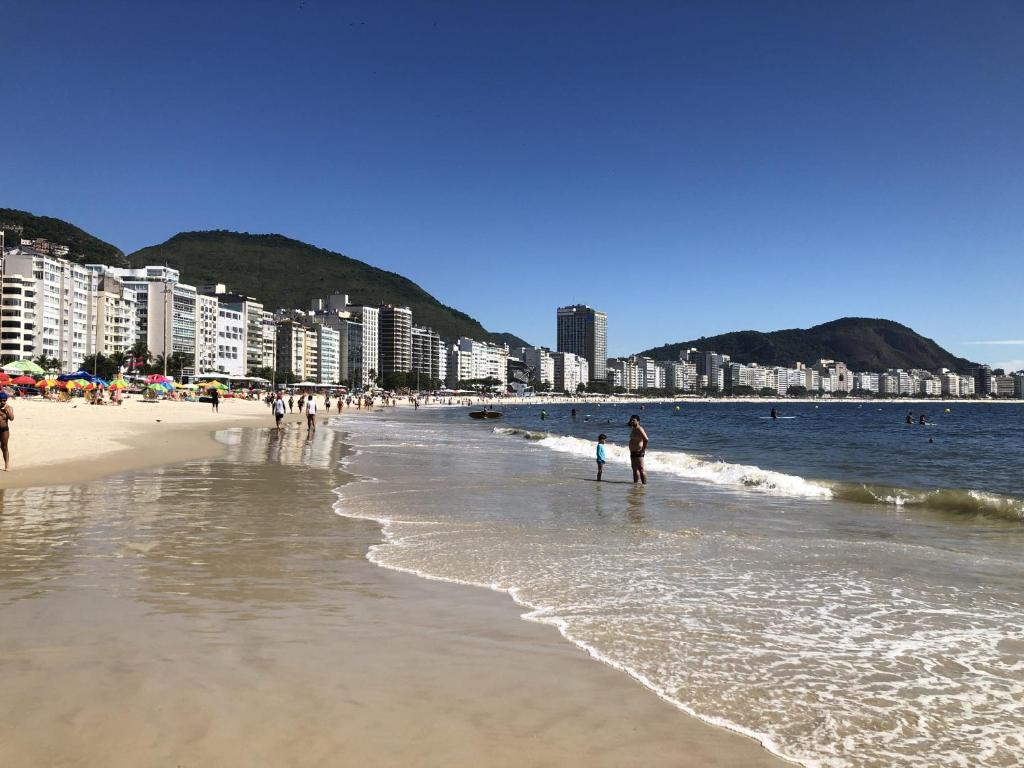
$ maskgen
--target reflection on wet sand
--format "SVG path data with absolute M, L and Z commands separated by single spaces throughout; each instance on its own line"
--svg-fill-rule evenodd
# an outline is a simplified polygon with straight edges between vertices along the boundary
M 232 430 L 219 436 L 228 446 L 226 456 L 116 477 L 79 486 L 6 490 L 0 498 L 0 680 L 0 749 L 4 766 L 277 765 L 563 765 L 678 764 L 675 754 L 709 757 L 738 750 L 747 766 L 767 760 L 754 743 L 722 736 L 679 720 L 677 714 L 626 679 L 563 645 L 552 630 L 519 621 L 519 612 L 490 593 L 432 583 L 379 569 L 365 562 L 366 548 L 380 539 L 379 525 L 333 515 L 334 489 L 348 480 L 337 463 L 345 450 L 333 429 L 324 428 L 307 441 L 304 431 Z

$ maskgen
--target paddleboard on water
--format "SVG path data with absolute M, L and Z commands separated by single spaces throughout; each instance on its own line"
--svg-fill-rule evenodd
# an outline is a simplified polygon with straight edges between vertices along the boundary
M 774 418 L 777 420 L 792 419 L 798 418 L 795 416 L 779 416 Z M 774 417 L 768 416 L 760 416 L 759 419 L 771 419 Z

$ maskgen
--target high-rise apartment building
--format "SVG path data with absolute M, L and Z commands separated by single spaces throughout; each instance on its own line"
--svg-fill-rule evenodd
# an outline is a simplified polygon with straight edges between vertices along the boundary
M 94 274 L 104 276 L 111 275 L 121 279 L 125 287 L 135 292 L 138 304 L 138 340 L 145 342 L 151 354 L 168 358 L 177 353 L 185 356 L 192 362 L 183 367 L 182 374 L 188 376 L 195 375 L 197 358 L 197 289 L 193 286 L 181 283 L 178 270 L 163 266 L 152 265 L 136 269 L 119 268 L 100 265 L 86 265 Z
M 336 329 L 321 323 L 315 323 L 315 329 L 318 355 L 316 380 L 322 384 L 331 384 L 339 382 L 341 369 L 340 362 L 340 332 Z
M 264 305 L 255 298 L 227 290 L 225 284 L 213 284 L 199 287 L 199 292 L 216 297 L 220 305 L 242 314 L 245 321 L 245 335 L 244 339 L 245 355 L 245 372 L 248 373 L 254 369 L 264 367 L 271 341 L 264 338 L 266 329 L 270 328 L 265 324 Z
M 90 352 L 98 352 L 108 356 L 128 353 L 138 339 L 137 319 L 138 315 L 138 304 L 135 292 L 125 286 L 122 280 L 112 275 L 94 276 L 95 281 L 93 297 L 94 305 L 93 317 L 95 318 L 94 347 Z
M 507 346 L 484 342 L 479 342 L 467 337 L 460 337 L 457 343 L 450 348 L 448 358 L 447 383 L 452 387 L 457 386 L 459 382 L 493 379 L 502 389 L 507 383 L 507 375 L 509 350 Z
M 411 351 L 412 355 L 411 370 L 433 380 L 443 380 L 446 370 L 445 350 L 440 337 L 438 333 L 429 328 L 413 327 L 411 331 Z
M 245 368 L 245 319 L 243 313 L 218 304 L 217 333 L 217 348 L 214 368 L 204 371 L 217 371 L 236 376 L 244 376 L 247 372 Z
M 552 356 L 554 367 L 554 382 L 553 389 L 558 392 L 563 392 L 573 393 L 577 392 L 580 385 L 587 387 L 590 365 L 588 360 L 582 356 L 567 352 L 554 352 Z
M 553 386 L 555 381 L 554 364 L 551 351 L 541 347 L 522 347 L 515 350 L 515 355 L 524 362 L 531 371 L 531 381 L 541 384 L 547 384 Z
M 64 370 L 73 370 L 81 366 L 87 354 L 95 348 L 94 295 L 95 280 L 84 266 L 26 247 L 4 251 L 3 324 L 0 346 L 4 355 L 43 356 L 58 360 Z
M 583 305 L 574 305 L 558 308 L 556 313 L 557 325 L 557 352 L 568 352 L 584 358 L 589 362 L 589 380 L 605 381 L 607 373 L 607 317 L 605 313 Z
M 412 313 L 409 308 L 386 305 L 379 308 L 379 367 L 378 371 L 381 375 L 412 371 Z

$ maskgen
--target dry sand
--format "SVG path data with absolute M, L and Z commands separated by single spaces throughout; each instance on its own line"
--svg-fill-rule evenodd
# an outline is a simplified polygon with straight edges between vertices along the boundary
M 213 413 L 209 403 L 166 401 L 147 402 L 131 397 L 121 405 L 90 406 L 80 399 L 65 403 L 36 399 L 10 399 L 15 414 L 10 436 L 11 471 L 0 475 L 0 488 L 19 487 L 77 482 L 123 471 L 178 462 L 191 458 L 220 455 L 224 447 L 212 438 L 213 430 L 226 427 L 267 425 L 274 421 L 264 403 L 231 398 L 222 400 L 219 413 Z
M 221 454 L 224 448 L 209 437 L 211 428 L 271 419 L 263 404 L 227 401 L 215 417 L 208 406 L 184 403 L 76 409 L 49 403 L 16 403 L 14 457 L 25 465 L 2 479 L 76 483 L 69 487 L 0 490 L 0 728 L 0 764 L 14 766 L 481 766 L 783 766 L 755 742 L 683 715 L 626 676 L 589 658 L 548 627 L 524 622 L 512 601 L 487 591 L 433 582 L 378 568 L 365 560 L 366 547 L 380 539 L 372 523 L 338 518 L 328 510 L 336 474 L 309 466 L 309 445 L 296 413 L 284 438 L 246 429 L 221 461 L 137 472 L 82 486 L 80 481 L 96 467 L 76 462 L 80 451 L 99 452 L 103 475 L 129 466 Z M 254 488 L 244 510 L 232 509 L 239 482 Z M 314 441 L 332 440 L 338 433 L 321 428 Z M 241 518 L 212 520 L 216 509 Z

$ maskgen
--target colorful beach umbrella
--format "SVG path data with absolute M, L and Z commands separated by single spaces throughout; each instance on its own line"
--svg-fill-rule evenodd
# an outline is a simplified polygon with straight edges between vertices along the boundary
M 145 379 L 146 384 L 163 383 L 168 383 L 172 381 L 171 379 L 163 375 L 159 374 L 149 374 Z
M 39 365 L 29 360 L 20 360 L 3 365 L 3 370 L 9 373 L 15 372 L 38 375 L 42 375 L 46 373 Z
M 0 385 L 4 385 L 9 383 L 11 379 L 10 375 L 4 372 L 0 371 Z
M 22 376 L 15 377 L 10 383 L 21 386 L 35 386 L 36 380 L 32 376 L 24 375 L 20 375 Z
M 121 379 L 115 379 L 109 383 L 109 389 L 118 389 L 120 390 L 127 389 L 129 385 L 125 380 Z
M 209 389 L 226 390 L 229 388 L 219 381 L 215 380 L 211 380 L 213 381 L 206 382 L 200 385 L 203 388 L 209 390 Z
M 56 379 L 50 378 L 40 378 L 36 383 L 36 387 L 43 389 L 55 387 L 60 383 Z

